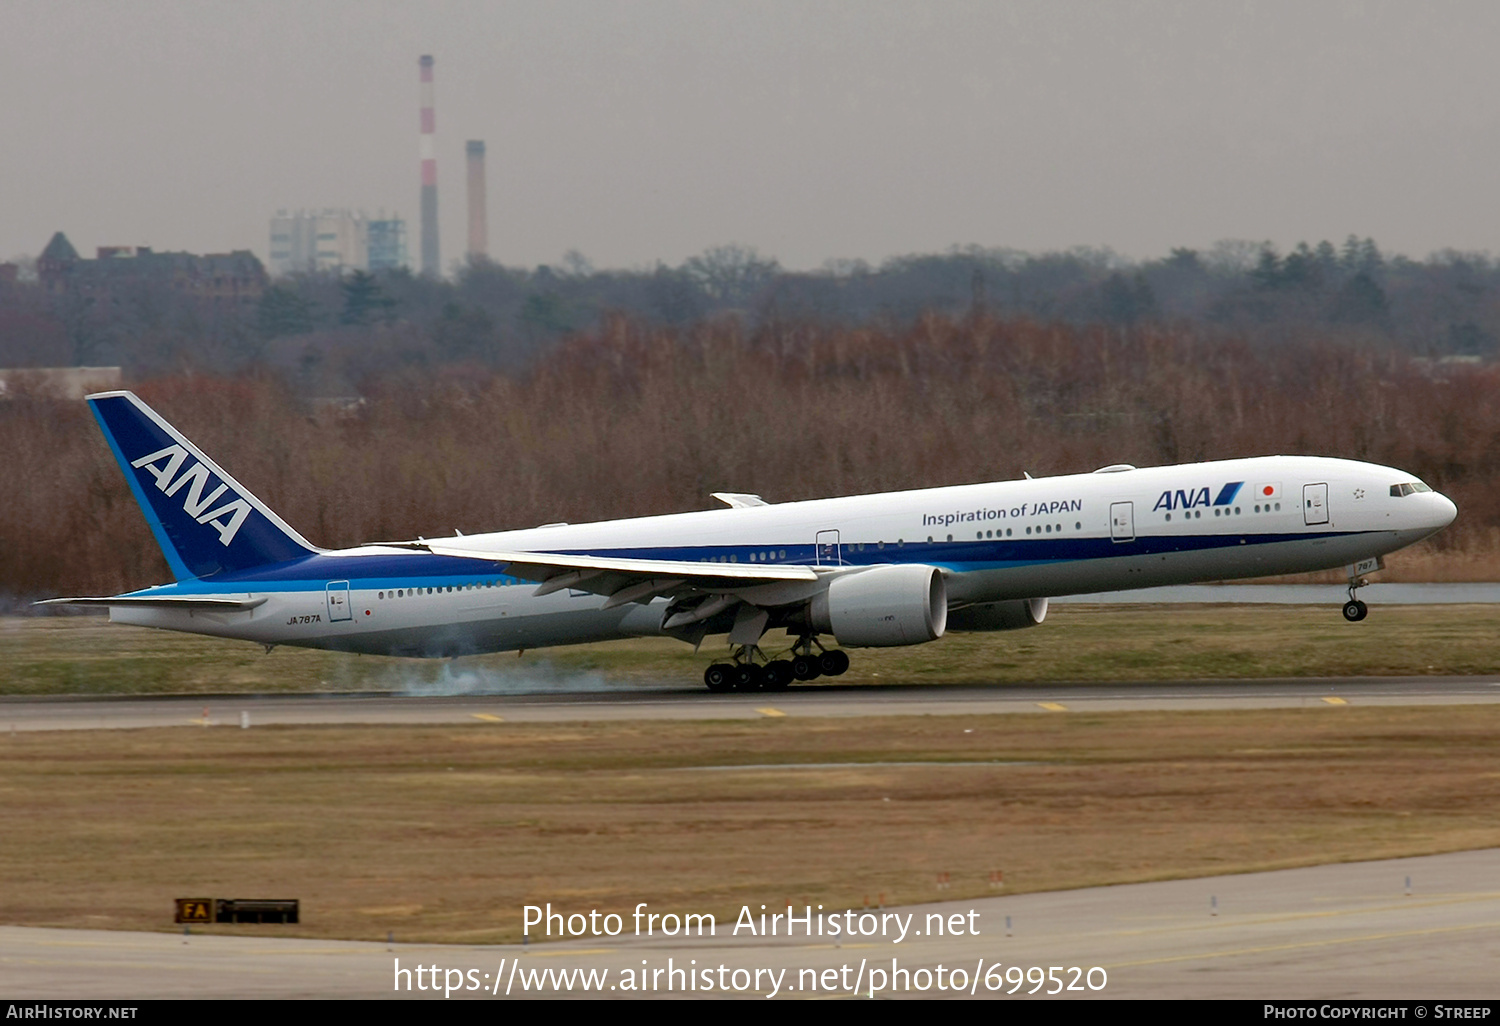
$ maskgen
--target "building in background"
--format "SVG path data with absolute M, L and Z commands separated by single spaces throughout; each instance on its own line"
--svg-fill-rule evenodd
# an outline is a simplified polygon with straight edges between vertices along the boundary
M 100 313 L 127 301 L 135 301 L 155 290 L 194 300 L 200 307 L 230 309 L 257 303 L 264 292 L 268 281 L 264 265 L 248 250 L 219 254 L 196 255 L 184 252 L 156 252 L 145 246 L 98 246 L 95 259 L 83 259 L 62 232 L 56 232 L 36 262 L 40 286 L 49 294 L 88 301 Z
M 373 220 L 368 223 L 367 246 L 367 270 L 372 272 L 409 267 L 408 260 L 405 222 L 398 218 Z
M 321 210 L 278 211 L 270 222 L 270 274 L 280 276 L 302 272 L 359 270 L 372 271 L 405 267 L 407 263 L 405 222 L 398 218 L 370 218 L 362 211 L 326 208 Z

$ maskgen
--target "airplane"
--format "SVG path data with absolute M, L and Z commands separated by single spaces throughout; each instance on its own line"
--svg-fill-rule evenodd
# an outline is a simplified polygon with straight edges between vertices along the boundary
M 106 606 L 114 622 L 282 645 L 396 656 L 449 657 L 645 636 L 670 636 L 699 647 L 707 636 L 727 635 L 730 655 L 709 665 L 703 679 L 710 691 L 782 690 L 792 683 L 845 673 L 849 648 L 924 645 L 951 631 L 1003 631 L 1038 626 L 1055 596 L 1345 568 L 1349 586 L 1343 617 L 1360 622 L 1368 609 L 1355 595 L 1388 554 L 1438 532 L 1456 518 L 1456 504 L 1407 472 L 1362 462 L 1309 456 L 1271 456 L 1148 468 L 1116 463 L 1090 473 L 781 503 L 742 493 L 714 493 L 724 509 L 322 550 L 308 541 L 130 391 L 109 391 L 86 397 L 176 580 L 116 596 L 49 599 L 47 603 Z M 765 639 L 777 629 L 786 633 L 780 648 Z

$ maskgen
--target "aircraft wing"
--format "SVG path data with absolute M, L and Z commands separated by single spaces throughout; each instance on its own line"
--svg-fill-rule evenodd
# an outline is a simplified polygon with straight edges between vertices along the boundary
M 805 600 L 824 588 L 828 575 L 850 568 L 818 568 L 806 565 L 717 563 L 659 560 L 533 552 L 510 552 L 480 549 L 444 540 L 404 543 L 439 555 L 487 561 L 509 575 L 538 582 L 537 597 L 565 589 L 591 592 L 605 597 L 603 608 L 614 608 L 630 602 L 646 603 L 657 597 L 688 599 L 695 596 L 715 596 L 730 600 L 719 606 L 721 610 L 738 601 L 767 608 Z
M 266 602 L 267 596 L 236 598 L 188 596 L 139 596 L 123 595 L 110 597 L 80 597 L 58 598 L 39 601 L 35 605 L 52 605 L 139 606 L 172 609 L 240 610 L 252 609 Z

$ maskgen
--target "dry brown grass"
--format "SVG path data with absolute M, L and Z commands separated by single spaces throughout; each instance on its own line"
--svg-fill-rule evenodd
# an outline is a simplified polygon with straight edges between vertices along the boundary
M 305 910 L 300 928 L 241 928 L 268 933 L 461 942 L 517 940 L 522 903 L 625 911 L 644 900 L 658 910 L 733 912 L 743 903 L 809 902 L 844 908 L 883 893 L 888 904 L 989 893 L 988 873 L 999 869 L 1012 892 L 1400 856 L 1500 845 L 1500 774 L 1493 765 L 1500 706 L 1035 716 L 972 716 L 702 723 L 479 724 L 469 727 L 174 729 L 0 735 L 0 796 L 7 813 L 0 854 L 0 923 L 167 929 L 174 896 L 299 897 Z M 691 767 L 832 762 L 829 768 L 714 771 Z M 940 763 L 923 767 L 856 765 L 880 761 Z M 938 872 L 952 873 L 952 891 L 934 890 Z
M 308 407 L 277 380 L 184 375 L 136 384 L 143 397 L 314 543 L 334 547 L 370 540 L 488 531 L 707 508 L 715 490 L 758 492 L 775 501 L 1083 472 L 1117 461 L 1147 466 L 1273 453 L 1310 453 L 1366 460 L 1402 468 L 1454 497 L 1460 519 L 1435 539 L 1426 574 L 1433 579 L 1468 579 L 1478 554 L 1494 569 L 1500 549 L 1500 368 L 1457 366 L 1438 378 L 1400 354 L 1332 342 L 1256 347 L 1177 326 L 1120 330 L 1011 321 L 926 317 L 908 329 L 772 324 L 750 334 L 730 320 L 670 331 L 617 319 L 548 353 L 522 378 L 462 366 L 366 383 L 367 404 L 351 415 Z M 167 570 L 85 405 L 22 398 L 0 404 L 0 441 L 11 473 L 0 512 L 0 595 L 102 594 L 163 581 Z

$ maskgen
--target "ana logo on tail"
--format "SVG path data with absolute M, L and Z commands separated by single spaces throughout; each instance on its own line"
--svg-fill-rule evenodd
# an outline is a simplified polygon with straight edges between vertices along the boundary
M 168 496 L 174 496 L 186 486 L 187 493 L 183 501 L 183 511 L 199 523 L 218 528 L 220 543 L 228 547 L 252 510 L 249 502 L 230 493 L 233 500 L 215 508 L 211 508 L 228 490 L 228 485 L 221 483 L 208 496 L 203 495 L 211 476 L 208 468 L 197 461 L 187 470 L 179 474 L 189 454 L 181 445 L 172 445 L 131 462 L 132 468 L 143 468 L 155 478 L 158 489 Z

